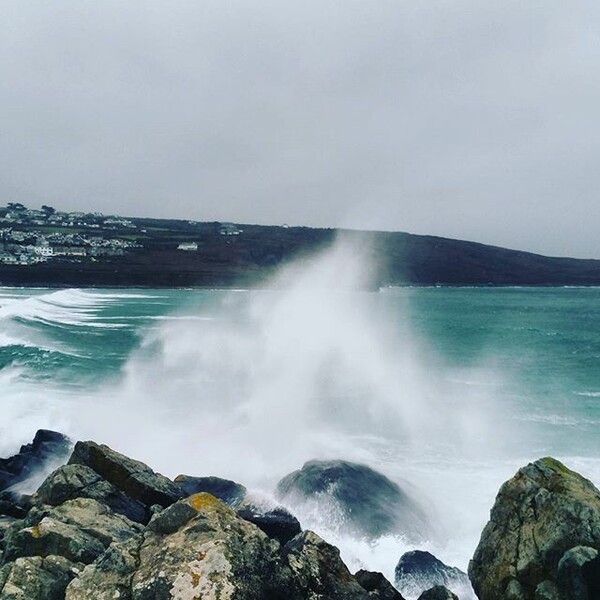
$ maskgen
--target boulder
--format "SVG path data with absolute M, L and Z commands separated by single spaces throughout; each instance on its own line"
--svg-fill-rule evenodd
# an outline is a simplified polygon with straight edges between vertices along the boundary
M 118 597 L 136 600 L 165 600 L 173 598 L 265 599 L 278 597 L 273 590 L 280 587 L 278 570 L 279 562 L 277 550 L 279 546 L 253 525 L 237 517 L 233 510 L 211 495 L 202 493 L 178 502 L 155 516 L 150 523 L 143 537 L 139 537 L 137 547 L 132 540 L 129 545 L 114 545 L 104 557 L 86 569 L 80 578 L 68 586 L 66 600 L 102 599 Z
M 238 516 L 247 521 L 254 524 L 271 538 L 276 540 L 283 546 L 302 531 L 299 521 L 288 510 L 283 507 L 279 506 L 272 508 L 263 508 L 248 501 L 237 509 Z
M 313 532 L 307 530 L 298 535 L 284 546 L 282 553 L 283 558 L 292 573 L 291 593 L 286 597 L 296 600 L 306 599 L 365 600 L 369 598 L 368 593 L 351 574 L 341 559 L 339 550 L 335 547 L 328 544 Z
M 97 559 L 113 541 L 122 541 L 142 531 L 142 527 L 123 516 L 115 514 L 107 507 L 92 499 L 77 499 L 67 501 L 59 506 L 48 510 L 34 507 L 23 521 L 17 521 L 7 529 L 3 541 L 5 562 L 13 561 L 20 557 L 34 556 L 47 557 L 52 555 L 61 556 L 73 562 L 88 564 Z
M 424 591 L 437 586 L 445 586 L 461 593 L 467 592 L 471 588 L 467 574 L 457 568 L 446 565 L 432 554 L 426 551 L 414 550 L 402 555 L 395 569 L 395 585 L 403 594 L 416 597 Z
M 174 481 L 183 491 L 185 496 L 189 496 L 203 492 L 211 494 L 230 506 L 235 507 L 239 505 L 245 498 L 247 491 L 244 486 L 233 481 L 213 476 L 205 477 L 196 477 L 185 475 L 178 475 Z
M 543 458 L 519 470 L 516 475 L 501 487 L 473 558 L 469 566 L 469 576 L 479 600 L 503 600 L 508 597 L 517 600 L 537 600 L 544 598 L 567 600 L 589 600 L 594 584 L 593 577 L 588 574 L 595 560 L 590 552 L 600 550 L 600 493 L 592 483 L 552 458 Z
M 85 465 L 97 473 L 104 479 L 131 498 L 138 501 L 146 507 L 158 506 L 167 507 L 186 495 L 181 488 L 168 478 L 155 472 L 142 462 L 127 457 L 113 450 L 105 445 L 99 445 L 91 441 L 77 442 L 69 461 L 69 465 Z
M 38 556 L 19 558 L 0 569 L 0 599 L 5 600 L 63 600 L 66 588 L 70 581 L 79 574 L 82 565 L 74 564 L 61 556 L 50 556 L 43 558 Z
M 21 446 L 19 453 L 11 457 L 0 460 L 0 492 L 16 485 L 21 484 L 33 476 L 39 474 L 44 475 L 61 464 L 67 461 L 71 447 L 71 442 L 67 437 L 60 433 L 49 430 L 37 430 L 32 443 Z
M 131 498 L 89 467 L 81 464 L 69 464 L 61 467 L 49 475 L 39 488 L 36 495 L 37 500 L 44 504 L 54 506 L 61 504 L 66 501 L 77 498 L 88 498 L 96 500 L 106 505 L 115 512 L 123 515 L 134 521 L 141 523 L 147 523 L 151 516 L 151 509 L 139 501 Z
M 369 600 L 404 600 L 402 596 L 383 575 L 382 573 L 363 570 L 359 570 L 355 575 L 356 580 L 369 594 Z
M 439 585 L 431 588 L 423 592 L 418 598 L 418 600 L 458 600 L 458 596 L 457 596 L 447 588 L 443 585 Z
M 317 512 L 331 516 L 329 527 L 337 518 L 340 531 L 372 539 L 388 534 L 398 534 L 403 535 L 414 541 L 420 541 L 431 532 L 425 512 L 412 498 L 395 483 L 367 466 L 339 460 L 331 461 L 314 461 L 306 462 L 301 469 L 290 474 L 281 479 L 277 486 L 277 492 L 280 498 L 293 506 L 314 505 Z
M 6 490 L 0 493 L 0 515 L 18 518 L 24 518 L 33 504 L 31 495 L 21 494 L 10 490 Z

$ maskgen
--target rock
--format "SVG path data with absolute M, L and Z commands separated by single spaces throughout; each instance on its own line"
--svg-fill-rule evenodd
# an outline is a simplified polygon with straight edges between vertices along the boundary
M 235 507 L 239 505 L 245 498 L 247 491 L 244 486 L 233 481 L 212 476 L 208 477 L 194 477 L 186 475 L 178 475 L 174 481 L 183 491 L 185 496 L 189 496 L 203 492 L 211 494 L 230 506 Z
M 80 579 L 69 586 L 66 596 L 67 600 L 98 599 L 120 597 L 135 600 L 165 600 L 175 598 L 265 599 L 278 597 L 272 590 L 279 585 L 277 545 L 256 527 L 238 518 L 233 510 L 211 495 L 202 493 L 192 496 L 169 507 L 153 518 L 138 546 L 115 547 L 100 560 L 85 570 Z M 117 573 L 118 577 L 107 578 L 106 573 Z M 115 596 L 125 590 L 129 595 Z
M 5 600 L 60 600 L 64 598 L 65 590 L 70 581 L 78 574 L 82 566 L 74 564 L 60 556 L 49 556 L 44 558 L 36 556 L 34 557 L 19 558 L 13 562 L 6 565 L 0 570 L 0 599 Z
M 431 588 L 425 591 L 419 596 L 418 600 L 458 600 L 458 596 L 457 596 L 447 588 L 443 585 L 439 585 Z
M 543 458 L 520 469 L 516 475 L 502 486 L 491 511 L 490 520 L 486 526 L 469 567 L 469 576 L 479 600 L 503 600 L 508 597 L 523 600 L 535 600 L 552 593 L 552 589 L 558 589 L 562 600 L 589 600 L 589 594 L 594 585 L 586 574 L 595 559 L 581 563 L 581 578 L 571 576 L 583 558 L 584 551 L 575 547 L 584 546 L 597 551 L 600 547 L 600 493 L 590 482 L 552 458 Z
M 130 521 L 125 517 L 114 513 L 107 507 L 92 499 L 77 499 L 68 501 L 57 507 L 47 510 L 33 508 L 25 520 L 16 522 L 6 530 L 4 541 L 4 562 L 13 561 L 20 557 L 33 556 L 47 557 L 51 555 L 61 556 L 73 562 L 88 564 L 97 559 L 113 541 L 123 541 L 142 530 L 141 526 Z
M 38 430 L 32 443 L 21 446 L 19 453 L 6 459 L 0 459 L 0 491 L 5 490 L 13 486 L 21 484 L 33 476 L 39 474 L 44 475 L 61 464 L 67 461 L 71 446 L 71 442 L 67 437 L 60 433 L 48 430 Z
M 422 509 L 396 484 L 383 475 L 364 465 L 338 460 L 336 461 L 308 461 L 301 469 L 286 476 L 277 485 L 278 496 L 289 504 L 300 506 L 316 504 L 317 512 L 331 516 L 328 526 L 336 516 L 339 521 L 339 529 L 344 532 L 372 539 L 388 534 L 402 534 L 413 540 L 422 540 L 430 531 L 426 515 Z
M 584 546 L 577 546 L 567 551 L 562 557 L 558 563 L 557 576 L 557 581 L 558 587 L 565 595 L 569 593 L 573 594 L 575 598 L 587 598 L 589 583 L 586 578 L 583 571 L 584 567 L 598 557 L 600 553 L 596 549 Z
M 269 537 L 276 540 L 283 546 L 302 531 L 299 521 L 286 509 L 280 506 L 269 509 L 265 509 L 249 502 L 239 507 L 237 511 L 238 516 L 260 528 Z
M 61 504 L 67 500 L 78 498 L 90 498 L 105 504 L 115 512 L 123 515 L 134 521 L 141 523 L 147 523 L 152 515 L 150 508 L 139 501 L 131 498 L 89 467 L 79 464 L 69 464 L 61 467 L 49 475 L 37 491 L 37 500 L 44 504 L 55 506 Z
M 359 570 L 355 575 L 356 580 L 362 588 L 369 592 L 368 596 L 370 600 L 404 600 L 402 596 L 383 575 L 382 573 L 363 570 Z
M 582 566 L 582 572 L 584 581 L 587 583 L 589 600 L 596 600 L 600 599 L 600 554 L 596 558 L 589 561 Z
M 162 475 L 155 472 L 142 462 L 131 459 L 111 449 L 105 445 L 99 445 L 91 441 L 77 443 L 69 460 L 70 465 L 78 464 L 87 466 L 129 497 L 140 502 L 147 507 L 157 504 L 163 507 L 167 507 L 186 495 L 174 482 Z
M 20 494 L 14 491 L 6 490 L 0 493 L 0 515 L 18 518 L 24 518 L 33 505 L 31 496 L 26 494 Z
M 328 544 L 312 531 L 304 531 L 286 544 L 281 553 L 292 574 L 293 588 L 299 595 L 294 596 L 290 594 L 289 598 L 306 599 L 366 600 L 370 596 L 351 574 L 341 559 L 339 550 L 335 547 Z
M 426 551 L 414 550 L 402 555 L 395 569 L 395 585 L 403 594 L 416 597 L 424 591 L 436 586 L 444 586 L 462 593 L 469 592 L 471 588 L 467 574 L 455 567 L 448 566 L 438 559 L 432 554 Z

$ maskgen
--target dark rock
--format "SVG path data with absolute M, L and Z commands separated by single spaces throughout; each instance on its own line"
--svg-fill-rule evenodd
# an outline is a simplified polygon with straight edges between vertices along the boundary
M 340 520 L 340 529 L 349 533 L 373 539 L 386 534 L 402 534 L 414 540 L 420 540 L 429 533 L 429 527 L 425 513 L 414 500 L 395 483 L 367 466 L 338 460 L 339 461 L 312 461 L 305 463 L 301 469 L 286 476 L 277 485 L 278 496 L 290 504 L 316 503 L 324 514 L 338 513 Z
M 21 446 L 19 453 L 11 457 L 0 460 L 0 491 L 4 490 L 21 483 L 38 473 L 48 472 L 67 460 L 71 447 L 71 442 L 67 437 L 60 433 L 48 430 L 38 430 L 32 443 Z
M 404 600 L 402 596 L 383 575 L 382 573 L 363 570 L 359 570 L 354 576 L 356 580 L 369 594 L 369 599 L 376 600 Z
M 339 550 L 335 547 L 328 544 L 313 532 L 306 530 L 285 545 L 282 551 L 282 555 L 292 574 L 293 589 L 300 592 L 300 596 L 289 596 L 296 598 L 317 598 L 343 600 L 365 600 L 370 597 L 366 591 L 351 574 L 341 559 Z
M 141 523 L 147 523 L 151 516 L 151 509 L 140 502 L 128 496 L 89 467 L 79 464 L 69 464 L 61 467 L 49 475 L 37 491 L 37 500 L 44 504 L 55 506 L 72 499 L 79 498 L 90 498 L 101 502 L 109 507 L 115 512 L 123 515 L 134 521 Z
M 299 521 L 288 510 L 283 507 L 277 507 L 270 509 L 263 509 L 250 502 L 238 508 L 237 513 L 241 518 L 252 523 L 258 527 L 271 538 L 276 540 L 283 546 L 302 531 Z
M 507 598 L 534 600 L 553 597 L 562 600 L 588 600 L 594 584 L 587 574 L 596 559 L 584 560 L 585 551 L 575 547 L 583 546 L 598 551 L 600 547 L 600 493 L 593 484 L 554 459 L 544 458 L 526 466 L 501 487 L 478 546 L 469 567 L 469 576 L 479 600 L 503 600 Z M 581 577 L 572 576 L 580 566 L 582 571 Z
M 437 585 L 425 591 L 419 596 L 418 600 L 458 600 L 458 596 L 457 596 L 446 587 L 441 585 Z
M 0 515 L 18 518 L 24 518 L 33 505 L 31 496 L 26 494 L 20 494 L 16 492 L 8 490 L 0 492 Z
M 78 464 L 87 466 L 129 497 L 140 502 L 147 507 L 157 504 L 163 507 L 169 506 L 186 495 L 174 482 L 162 475 L 155 472 L 142 462 L 131 459 L 111 449 L 105 445 L 99 445 L 91 441 L 77 442 L 68 464 Z
M 600 552 L 597 557 L 585 563 L 582 567 L 582 572 L 583 578 L 588 587 L 588 592 L 589 600 L 600 600 Z
M 82 565 L 75 564 L 60 556 L 50 556 L 43 558 L 38 556 L 19 558 L 0 569 L 0 599 L 5 600 L 63 600 L 65 596 L 65 590 L 70 581 L 79 574 Z
M 247 491 L 244 486 L 233 481 L 213 476 L 205 477 L 196 477 L 185 475 L 178 475 L 174 481 L 183 491 L 185 496 L 190 496 L 200 492 L 209 493 L 234 508 L 240 504 L 245 498 Z
M 437 586 L 445 586 L 463 593 L 471 589 L 467 574 L 455 567 L 448 566 L 438 559 L 432 554 L 426 551 L 414 550 L 402 555 L 395 569 L 395 585 L 404 594 L 410 596 L 417 596 L 424 591 Z
M 588 592 L 589 582 L 585 576 L 584 569 L 588 569 L 587 565 L 593 562 L 599 555 L 598 549 L 582 546 L 577 546 L 569 550 L 563 555 L 558 564 L 557 573 L 557 588 L 564 594 L 570 594 L 575 598 L 588 598 L 589 594 Z
M 115 514 L 107 507 L 92 499 L 76 499 L 67 501 L 57 507 L 46 509 L 32 508 L 25 520 L 16 522 L 7 529 L 3 541 L 5 562 L 13 561 L 20 557 L 33 556 L 47 557 L 52 555 L 61 556 L 73 562 L 88 564 L 97 559 L 113 541 L 122 541 L 141 531 L 143 527 L 130 521 L 124 516 Z

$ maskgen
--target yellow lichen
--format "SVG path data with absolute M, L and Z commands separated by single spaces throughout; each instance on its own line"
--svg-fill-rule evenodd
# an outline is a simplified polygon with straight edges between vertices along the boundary
M 208 508 L 218 507 L 222 505 L 222 502 L 211 494 L 202 492 L 202 493 L 195 494 L 187 498 L 186 501 L 188 504 L 198 511 Z
M 31 531 L 31 536 L 35 538 L 39 538 L 42 536 L 42 532 L 39 525 L 35 525 L 37 526 L 32 527 L 30 531 Z

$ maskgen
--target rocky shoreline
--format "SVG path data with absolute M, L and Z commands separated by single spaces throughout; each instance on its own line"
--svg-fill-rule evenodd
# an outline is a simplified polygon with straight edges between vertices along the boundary
M 265 507 L 255 503 L 243 485 L 216 477 L 178 476 L 174 481 L 107 447 L 90 441 L 72 443 L 59 433 L 42 430 L 15 456 L 0 460 L 0 600 L 169 600 L 302 600 L 403 600 L 403 594 L 423 600 L 458 599 L 456 592 L 468 585 L 467 574 L 444 564 L 429 553 L 417 550 L 400 557 L 393 586 L 382 574 L 362 570 L 352 574 L 342 560 L 338 550 L 310 530 L 302 530 L 300 522 L 282 506 Z M 600 600 L 600 493 L 590 482 L 552 458 L 544 458 L 526 466 L 502 486 L 469 567 L 468 577 L 479 600 Z M 312 461 L 280 481 L 279 495 L 294 494 L 306 501 L 328 496 L 348 511 L 350 528 L 366 538 L 412 526 L 415 537 L 427 522 L 420 508 L 392 481 L 364 466 L 340 461 Z M 26 488 L 42 474 L 47 475 L 30 495 Z

